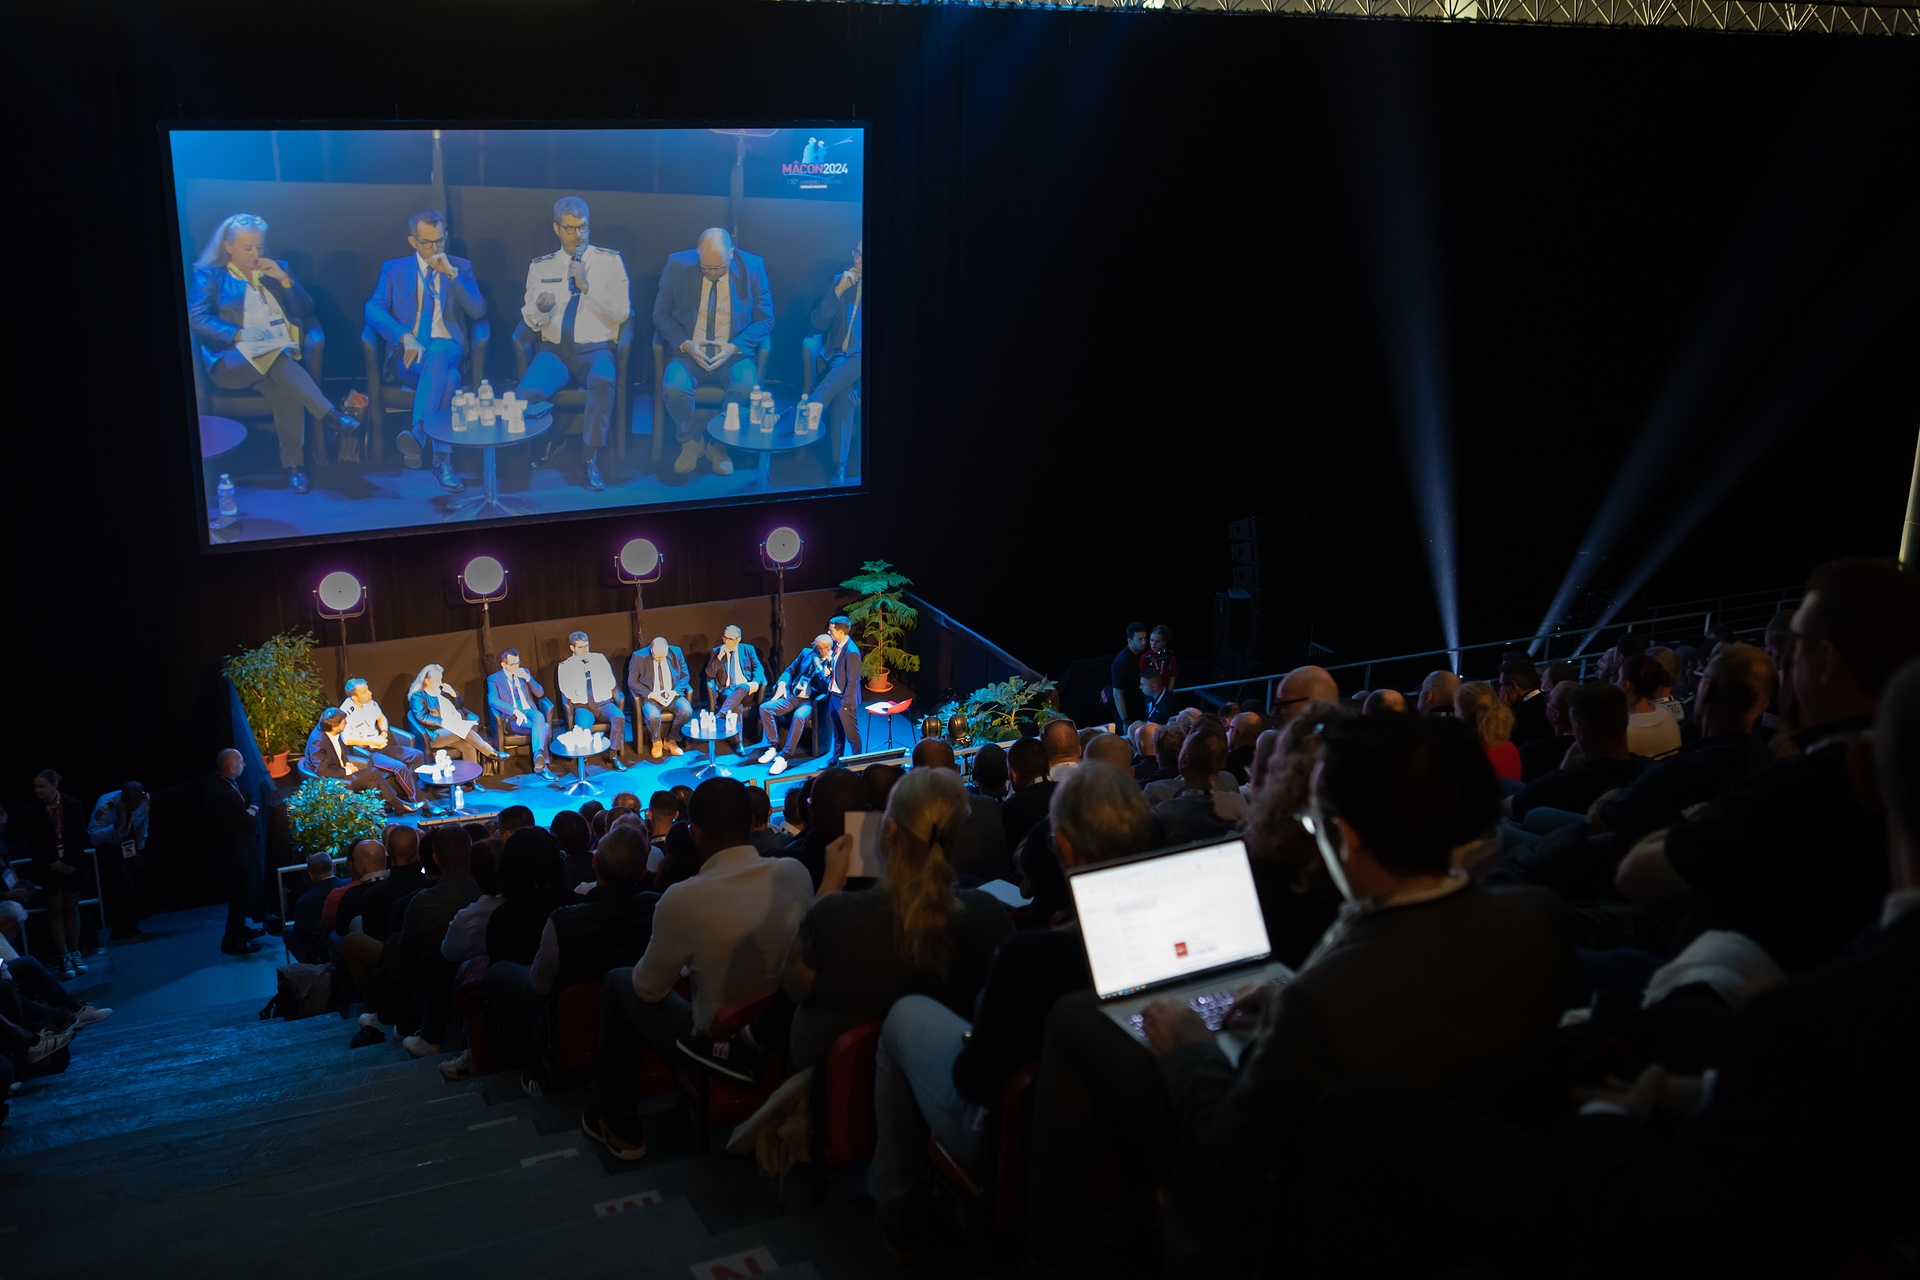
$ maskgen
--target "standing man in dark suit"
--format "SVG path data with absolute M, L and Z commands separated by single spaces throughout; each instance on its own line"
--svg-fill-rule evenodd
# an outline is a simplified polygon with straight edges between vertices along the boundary
M 469 321 L 483 318 L 487 309 L 468 260 L 449 256 L 446 216 L 430 208 L 413 214 L 408 221 L 410 255 L 383 262 L 376 286 L 364 309 L 365 321 L 386 341 L 386 368 L 402 385 L 416 387 L 410 430 L 396 441 L 408 467 L 419 468 L 429 438 L 423 425 L 428 414 L 446 410 L 460 384 L 459 364 L 469 346 Z M 435 477 L 442 488 L 456 493 L 464 488 L 451 468 L 451 446 L 435 441 L 432 451 Z
M 527 734 L 531 742 L 535 774 L 548 781 L 556 778 L 550 767 L 549 746 L 552 733 L 550 702 L 545 699 L 543 687 L 521 663 L 517 649 L 510 648 L 502 651 L 500 670 L 487 677 L 487 701 L 496 726 L 503 730 Z
M 747 698 L 760 690 L 766 684 L 766 671 L 754 647 L 743 642 L 740 626 L 730 624 L 724 629 L 722 646 L 714 650 L 706 667 L 705 675 L 710 685 L 719 691 L 721 699 L 716 714 L 736 713 Z
M 303 752 L 302 767 L 316 777 L 346 781 L 354 790 L 377 789 L 386 801 L 389 811 L 398 814 L 418 812 L 422 806 L 402 794 L 393 777 L 385 771 L 352 758 L 342 738 L 347 715 L 337 707 L 327 709 L 309 735 Z
M 529 263 L 521 317 L 529 331 L 537 331 L 540 345 L 518 387 L 521 395 L 531 401 L 551 401 L 551 396 L 574 382 L 584 386 L 587 399 L 583 425 L 586 488 L 597 493 L 606 487 L 600 466 L 614 429 L 627 432 L 631 424 L 613 423 L 618 365 L 616 355 L 621 326 L 631 317 L 630 280 L 619 252 L 590 244 L 589 208 L 585 201 L 571 195 L 555 202 L 553 230 L 562 247 Z
M 250 928 L 246 922 L 252 880 L 250 865 L 253 855 L 253 838 L 259 827 L 259 808 L 241 788 L 239 780 L 245 770 L 244 759 L 239 751 L 229 747 L 218 754 L 215 773 L 206 786 L 207 810 L 215 848 L 224 860 L 228 883 L 228 913 L 220 950 L 226 954 L 246 954 L 261 949 L 253 939 L 263 931 Z
M 812 396 L 824 406 L 836 467 L 834 481 L 844 480 L 851 459 L 851 420 L 860 400 L 863 311 L 863 241 L 856 244 L 852 252 L 852 267 L 836 276 L 832 290 L 814 307 L 811 318 L 813 328 L 824 335 L 823 354 L 827 368 Z
M 676 474 L 691 474 L 703 453 L 703 437 L 694 420 L 694 398 L 697 385 L 724 386 L 728 402 L 741 405 L 743 414 L 757 377 L 755 356 L 769 338 L 774 322 L 771 293 L 763 258 L 735 248 L 728 232 L 712 227 L 701 234 L 696 248 L 670 254 L 663 268 L 652 316 L 655 331 L 669 354 L 662 381 L 662 397 L 681 449 L 672 467 Z M 717 475 L 731 474 L 733 467 L 728 453 L 719 443 L 705 443 L 704 452 Z
M 828 631 L 832 646 L 829 662 L 829 681 L 827 709 L 828 723 L 833 735 L 833 744 L 822 767 L 833 767 L 846 750 L 858 755 L 861 749 L 858 720 L 862 657 L 859 648 L 851 639 L 851 621 L 846 615 L 836 615 L 829 620 Z
M 642 716 L 651 745 L 651 758 L 660 760 L 663 750 L 677 756 L 684 752 L 676 740 L 662 741 L 661 722 L 663 713 L 672 712 L 676 729 L 685 726 L 692 717 L 689 696 L 691 692 L 690 672 L 683 651 L 662 637 L 654 637 L 648 650 L 631 656 L 627 673 L 628 688 Z

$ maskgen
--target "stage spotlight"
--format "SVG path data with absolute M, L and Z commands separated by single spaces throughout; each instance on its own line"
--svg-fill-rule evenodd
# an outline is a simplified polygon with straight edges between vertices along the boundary
M 457 575 L 463 597 L 468 603 L 485 605 L 504 598 L 507 593 L 506 583 L 507 572 L 496 558 L 482 555 L 470 560 L 461 574 Z
M 643 585 L 658 581 L 663 572 L 664 556 L 650 540 L 643 538 L 633 538 L 623 546 L 616 558 L 616 575 L 621 582 L 634 587 L 633 621 L 634 651 L 639 652 L 645 645 Z
M 763 566 L 778 571 L 799 567 L 805 542 L 791 526 L 780 526 L 769 533 L 761 546 Z
M 339 663 L 339 683 L 344 685 L 350 669 L 345 621 L 366 613 L 368 592 L 356 576 L 344 571 L 335 571 L 325 575 L 313 591 L 316 613 L 324 619 L 338 621 L 340 630 Z

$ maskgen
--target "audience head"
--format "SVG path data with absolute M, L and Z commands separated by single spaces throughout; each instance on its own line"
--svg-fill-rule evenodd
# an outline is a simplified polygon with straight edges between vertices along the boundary
M 1456 717 L 1473 731 L 1484 747 L 1510 741 L 1513 724 L 1513 712 L 1494 685 L 1480 680 L 1462 683 L 1456 691 L 1454 701 Z
M 1579 683 L 1579 669 L 1575 664 L 1566 662 L 1552 662 L 1547 665 L 1542 680 L 1543 689 L 1550 689 L 1564 682 Z
M 997 744 L 989 743 L 980 747 L 973 757 L 972 779 L 974 787 L 980 794 L 997 799 L 1005 795 L 1009 774 L 1006 751 Z
M 384 837 L 384 843 L 391 865 L 397 868 L 421 861 L 421 845 L 420 834 L 415 828 L 395 825 L 387 827 Z
M 1363 705 L 1363 713 L 1370 714 L 1403 713 L 1407 711 L 1406 699 L 1400 691 L 1393 689 L 1379 689 L 1370 692 Z
M 349 870 L 352 878 L 357 881 L 386 868 L 388 864 L 388 853 L 381 841 L 367 836 L 353 843 L 349 853 Z
M 503 836 L 509 837 L 520 829 L 535 825 L 535 819 L 531 808 L 525 805 L 511 805 L 502 809 L 498 816 L 498 828 Z
M 602 809 L 594 814 L 589 822 L 590 848 L 609 830 L 618 811 L 607 809 Z
M 1257 712 L 1244 711 L 1233 716 L 1230 722 L 1228 741 L 1230 750 L 1254 745 L 1266 728 L 1265 718 Z
M 1319 759 L 1321 740 L 1327 725 L 1355 718 L 1355 714 L 1346 703 L 1318 703 L 1302 710 L 1283 730 L 1275 731 L 1260 787 L 1254 789 L 1246 826 L 1246 838 L 1251 856 L 1284 869 L 1288 889 L 1297 894 L 1332 889 L 1317 846 L 1298 821 L 1298 815 L 1309 806 L 1311 777 Z
M 670 789 L 678 809 L 679 818 L 690 819 L 690 803 L 694 789 L 684 784 L 679 784 Z
M 1071 720 L 1062 717 L 1049 720 L 1041 728 L 1039 741 L 1046 754 L 1047 763 L 1078 761 L 1081 754 L 1081 743 L 1078 729 Z
M 1762 648 L 1737 642 L 1726 646 L 1710 660 L 1696 692 L 1696 706 L 1703 732 L 1709 735 L 1749 733 L 1766 711 L 1777 690 L 1778 673 L 1772 658 Z
M 865 769 L 860 775 L 866 790 L 866 808 L 877 813 L 885 810 L 888 796 L 904 774 L 904 770 L 894 764 L 874 764 Z
M 501 853 L 498 874 L 499 892 L 508 897 L 539 897 L 552 895 L 560 864 L 560 847 L 549 832 L 536 826 L 519 828 L 506 838 Z
M 491 831 L 487 823 L 480 821 L 470 821 L 461 825 L 469 838 L 470 842 L 477 843 L 482 840 L 489 838 Z
M 216 755 L 216 773 L 221 777 L 230 781 L 237 780 L 244 770 L 244 756 L 235 748 L 225 748 Z
M 1807 726 L 1873 714 L 1880 695 L 1895 671 L 1920 652 L 1920 588 L 1916 588 L 1914 573 L 1886 560 L 1855 558 L 1826 563 L 1815 570 L 1792 626 L 1791 685 L 1795 701 Z
M 1503 656 L 1500 664 L 1497 689 L 1501 699 L 1509 706 L 1515 705 L 1526 699 L 1527 695 L 1540 689 L 1540 675 L 1537 667 L 1525 653 L 1511 653 Z
M 1083 762 L 1098 762 L 1107 764 L 1119 770 L 1130 774 L 1133 762 L 1132 748 L 1124 738 L 1112 733 L 1099 733 L 1086 744 L 1083 753 Z
M 752 811 L 745 784 L 731 777 L 711 777 L 693 791 L 689 806 L 689 817 L 696 848 L 702 863 L 724 849 L 748 843 L 752 828 Z
M 676 821 L 661 842 L 663 857 L 654 877 L 654 887 L 662 892 L 672 885 L 691 878 L 698 873 L 703 861 L 697 847 L 689 824 L 684 821 Z
M 867 801 L 867 788 L 860 776 L 847 769 L 835 767 L 816 774 L 812 782 L 808 809 L 810 825 L 821 840 L 830 841 L 845 833 L 845 813 L 865 809 Z
M 1158 771 L 1169 776 L 1178 774 L 1180 754 L 1188 733 L 1184 728 L 1171 724 L 1160 731 L 1156 739 L 1156 762 Z
M 1079 754 L 1084 757 L 1086 747 L 1093 739 L 1105 731 L 1096 727 L 1086 727 L 1077 730 Z
M 1240 702 L 1230 701 L 1221 704 L 1218 710 L 1218 714 L 1223 721 L 1230 725 L 1235 717 L 1242 714 L 1244 708 Z
M 1437 670 L 1432 672 L 1423 680 L 1419 694 L 1417 708 L 1421 715 L 1452 715 L 1454 695 L 1461 682 L 1459 676 L 1449 670 Z
M 1338 867 L 1329 866 L 1356 900 L 1391 891 L 1405 882 L 1445 876 L 1452 871 L 1452 850 L 1486 829 L 1498 818 L 1500 793 L 1497 778 L 1473 734 L 1463 726 L 1417 717 L 1361 716 L 1327 726 L 1312 784 L 1313 808 Z
M 1572 734 L 1571 710 L 1573 699 L 1580 686 L 1578 680 L 1564 679 L 1554 683 L 1547 695 L 1546 717 L 1556 736 L 1567 736 Z M 1555 664 L 1556 668 L 1564 664 Z
M 796 832 L 804 831 L 808 825 L 808 793 L 804 786 L 790 786 L 783 796 L 783 814 L 787 826 Z
M 473 842 L 470 869 L 470 874 L 483 895 L 491 897 L 499 894 L 499 868 L 503 843 L 498 837 L 490 837 Z
M 890 791 L 882 832 L 885 860 L 881 881 L 892 911 L 896 943 L 911 967 L 937 973 L 945 970 L 950 950 L 949 927 L 962 910 L 953 893 L 954 872 L 945 850 L 968 810 L 965 789 L 957 773 L 937 768 L 908 773 Z
M 600 884 L 622 889 L 638 888 L 646 872 L 650 847 L 642 830 L 632 825 L 623 825 L 609 830 L 594 852 L 593 865 L 596 879 Z
M 641 809 L 641 803 L 637 794 L 630 791 L 623 791 L 616 794 L 610 807 L 617 809 L 623 809 L 629 812 L 638 813 Z
M 317 852 L 309 855 L 306 859 L 306 867 L 311 881 L 317 883 L 331 879 L 335 871 L 331 855 Z
M 1306 704 L 1313 701 L 1336 702 L 1339 697 L 1338 685 L 1333 676 L 1322 667 L 1310 665 L 1293 669 L 1283 678 L 1275 696 L 1274 714 L 1277 726 L 1282 727 L 1297 715 Z
M 590 821 L 595 815 L 607 807 L 596 799 L 583 803 L 577 810 L 581 817 Z
M 1211 788 L 1214 778 L 1224 768 L 1227 752 L 1226 738 L 1210 727 L 1202 727 L 1187 735 L 1178 757 L 1181 777 L 1190 786 Z
M 1627 740 L 1629 709 L 1625 693 L 1615 684 L 1596 683 L 1576 686 L 1570 704 L 1570 727 L 1583 756 L 1588 760 L 1603 759 L 1625 760 L 1628 756 Z
M 1632 703 L 1652 700 L 1667 683 L 1668 677 L 1665 668 L 1649 654 L 1643 653 L 1636 655 L 1623 655 L 1617 665 L 1616 682 Z
M 591 843 L 590 823 L 577 812 L 569 810 L 560 810 L 555 816 L 548 828 L 565 856 L 571 860 L 583 860 L 587 857 Z
M 680 815 L 679 801 L 672 791 L 664 790 L 657 790 L 650 795 L 647 808 L 647 813 L 653 834 L 656 839 L 664 836 L 668 828 Z
M 1125 636 L 1127 648 L 1136 654 L 1145 650 L 1149 642 L 1149 629 L 1147 623 L 1135 621 L 1127 624 Z
M 449 877 L 470 875 L 472 840 L 464 826 L 449 826 L 439 828 L 434 832 L 433 851 L 442 876 Z
M 1013 787 L 1017 791 L 1045 779 L 1048 772 L 1048 753 L 1039 738 L 1028 736 L 1015 741 L 1006 751 L 1006 759 Z
M 1063 869 L 1114 860 L 1144 851 L 1152 841 L 1152 818 L 1142 791 L 1126 771 L 1110 767 L 1099 761 L 1090 761 L 1069 773 L 1048 799 L 1055 848 Z
M 1247 790 L 1250 795 L 1258 795 L 1266 785 L 1272 768 L 1278 757 L 1283 736 L 1283 729 L 1267 729 L 1259 735 L 1250 764 Z
M 749 804 L 751 812 L 752 830 L 757 833 L 770 827 L 772 814 L 771 799 L 764 787 L 749 787 Z
M 1136 721 L 1129 729 L 1129 737 L 1135 747 L 1136 755 L 1143 760 L 1155 759 L 1157 739 L 1161 727 L 1150 721 Z
M 950 744 L 939 738 L 922 738 L 915 746 L 911 755 L 912 768 L 943 768 L 957 771 L 956 756 Z

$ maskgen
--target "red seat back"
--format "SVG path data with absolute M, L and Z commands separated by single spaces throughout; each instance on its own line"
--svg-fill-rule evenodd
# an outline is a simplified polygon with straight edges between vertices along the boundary
M 833 1044 L 826 1059 L 825 1166 L 831 1167 L 868 1157 L 874 1152 L 876 1127 L 874 1093 L 878 1042 L 883 1024 L 877 1021 L 857 1026 L 842 1034 Z
M 486 1024 L 484 981 L 489 968 L 489 959 L 484 956 L 475 956 L 462 963 L 454 977 L 454 1008 L 467 1027 L 469 1056 L 478 1074 L 492 1074 L 493 1064 Z
M 778 1056 L 770 1053 L 761 1082 L 751 1088 L 716 1073 L 691 1067 L 684 1058 L 675 1065 L 675 1075 L 683 1092 L 697 1102 L 705 1089 L 708 1123 L 721 1124 L 736 1123 L 751 1116 L 766 1099 L 781 1079 Z M 773 996 L 769 993 L 724 1006 L 715 1016 L 710 1031 L 714 1039 L 726 1038 L 744 1028 L 767 1007 Z
M 564 987 L 557 993 L 555 1009 L 555 1064 L 560 1071 L 569 1072 L 591 1067 L 595 1059 L 602 982 L 581 982 Z

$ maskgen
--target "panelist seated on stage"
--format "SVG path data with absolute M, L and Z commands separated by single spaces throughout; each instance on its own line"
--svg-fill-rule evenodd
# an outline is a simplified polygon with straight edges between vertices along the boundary
M 737 711 L 748 698 L 759 692 L 766 682 L 765 669 L 753 645 L 742 642 L 742 633 L 739 626 L 731 624 L 724 629 L 722 646 L 712 651 L 705 673 L 709 685 L 719 693 L 719 704 L 715 711 L 721 715 Z
M 477 718 L 468 710 L 458 691 L 444 680 L 444 668 L 438 664 L 427 664 L 417 675 L 409 687 L 409 715 L 425 736 L 423 746 L 430 753 L 445 749 L 452 756 L 472 762 L 496 758 L 500 755 L 484 737 Z
M 379 789 L 391 812 L 401 814 L 417 812 L 421 806 L 400 789 L 394 776 L 367 763 L 351 758 L 341 735 L 348 716 L 338 708 L 328 708 L 308 736 L 302 758 L 302 768 L 316 777 L 344 780 L 355 789 Z
M 346 698 L 338 708 L 348 717 L 341 737 L 351 758 L 367 762 L 388 771 L 409 770 L 424 761 L 424 754 L 405 741 L 395 738 L 389 722 L 365 679 L 351 678 L 345 684 Z
M 616 350 L 621 326 L 631 315 L 629 279 L 619 252 L 590 244 L 589 206 L 578 197 L 563 197 L 553 205 L 553 231 L 562 247 L 529 263 L 520 315 L 528 330 L 539 334 L 539 345 L 517 389 L 526 400 L 542 403 L 570 385 L 583 385 L 587 397 L 582 434 L 585 488 L 597 492 L 605 488 L 603 466 L 611 468 L 614 456 L 607 451 L 614 430 L 628 431 L 630 424 L 613 422 L 617 374 Z
M 411 254 L 383 262 L 376 286 L 364 309 L 365 322 L 385 340 L 385 371 L 403 385 L 415 388 L 410 427 L 396 442 L 408 467 L 419 468 L 430 442 L 424 424 L 429 415 L 450 409 L 452 395 L 460 386 L 459 366 L 470 345 L 470 322 L 483 318 L 487 309 L 468 260 L 448 255 L 448 225 L 442 212 L 422 209 L 407 220 Z M 451 467 L 452 446 L 436 441 L 431 446 L 434 473 L 441 488 L 455 493 L 464 489 Z
M 770 696 L 760 707 L 760 721 L 766 747 L 756 762 L 769 765 L 769 774 L 778 774 L 786 769 L 809 719 L 825 705 L 831 680 L 832 638 L 824 633 L 815 637 L 809 650 L 802 652 L 779 677 Z M 783 751 L 780 745 L 777 721 L 782 714 L 792 716 Z
M 608 723 L 615 768 L 625 769 L 630 762 L 626 749 L 626 719 L 620 700 L 621 691 L 610 663 L 605 655 L 591 651 L 589 636 L 577 631 L 569 635 L 570 656 L 558 665 L 556 679 L 568 727 L 589 727 L 598 719 Z
M 281 463 L 293 492 L 306 494 L 311 488 L 305 468 L 306 414 L 343 435 L 359 429 L 359 420 L 338 411 L 300 362 L 300 331 L 318 326 L 312 298 L 289 272 L 285 262 L 272 259 L 264 251 L 267 222 L 256 215 L 240 213 L 222 221 L 195 263 L 188 291 L 188 318 L 197 354 L 213 386 L 223 390 L 257 389 L 271 407 Z
M 535 774 L 552 781 L 555 776 L 550 767 L 549 746 L 552 734 L 551 717 L 552 703 L 546 699 L 543 687 L 521 663 L 517 649 L 509 648 L 501 653 L 500 669 L 487 678 L 487 700 L 496 724 L 502 731 L 527 735 L 531 742 Z
M 663 268 L 652 316 L 654 328 L 670 355 L 663 374 L 661 397 L 672 423 L 680 451 L 672 467 L 676 474 L 692 473 L 704 452 L 716 474 L 729 475 L 734 468 L 728 451 L 716 442 L 707 442 L 694 420 L 696 388 L 703 385 L 724 387 L 726 402 L 740 405 L 743 419 L 757 378 L 755 356 L 770 338 L 774 320 L 771 291 L 763 258 L 735 248 L 728 232 L 712 227 L 701 234 L 696 248 L 670 254 Z
M 655 637 L 646 652 L 634 654 L 630 660 L 627 675 L 628 687 L 642 716 L 651 742 L 650 756 L 659 760 L 663 751 L 675 755 L 683 754 L 678 741 L 662 738 L 661 720 L 664 713 L 672 713 L 675 727 L 685 726 L 692 717 L 689 696 L 691 692 L 690 672 L 682 650 L 662 637 Z
M 823 411 L 828 425 L 836 467 L 835 480 L 844 479 L 849 462 L 851 422 L 861 378 L 863 310 L 863 241 L 853 246 L 851 267 L 836 277 L 831 291 L 815 306 L 810 317 L 813 328 L 822 335 L 821 354 L 826 368 L 811 396 L 825 407 Z

